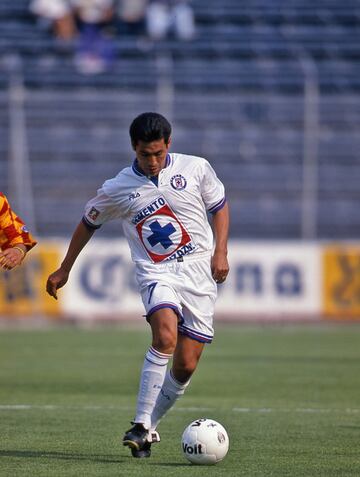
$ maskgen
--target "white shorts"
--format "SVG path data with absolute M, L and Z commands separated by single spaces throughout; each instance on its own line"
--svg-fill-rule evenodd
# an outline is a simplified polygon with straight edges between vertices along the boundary
M 213 325 L 214 308 L 217 294 L 217 285 L 212 277 L 209 254 L 196 254 L 183 257 L 183 263 L 175 260 L 163 263 L 156 264 L 140 262 L 136 264 L 136 275 L 147 318 L 156 311 L 163 308 L 172 308 L 179 316 L 178 329 L 180 333 L 200 342 L 211 343 L 214 334 Z

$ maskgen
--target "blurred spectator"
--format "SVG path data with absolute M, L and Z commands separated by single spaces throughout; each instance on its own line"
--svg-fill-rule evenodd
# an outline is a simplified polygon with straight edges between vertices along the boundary
M 145 19 L 146 11 L 148 0 L 118 0 L 117 12 L 119 19 L 126 27 L 126 33 L 135 34 L 143 34 L 145 27 Z
M 52 25 L 56 37 L 61 41 L 67 43 L 71 43 L 75 41 L 76 52 L 75 59 L 75 63 L 81 73 L 100 73 L 109 67 L 114 57 L 114 44 L 108 29 L 112 26 L 114 15 L 115 0 L 33 0 L 30 7 L 33 13 L 46 20 Z
M 173 30 L 178 38 L 182 40 L 189 40 L 193 38 L 195 34 L 195 24 L 193 11 L 188 0 L 152 0 L 148 5 L 146 17 L 147 30 L 150 37 L 154 40 L 159 40 L 165 38 L 169 32 Z

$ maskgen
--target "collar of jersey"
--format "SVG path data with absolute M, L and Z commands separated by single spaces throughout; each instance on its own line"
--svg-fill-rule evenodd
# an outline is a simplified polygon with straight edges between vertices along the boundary
M 137 159 L 135 159 L 132 165 L 132 169 L 135 174 L 139 176 L 146 176 L 139 167 Z M 169 154 L 167 154 L 166 158 L 165 167 L 163 168 L 167 168 L 169 166 L 171 162 L 171 158 Z

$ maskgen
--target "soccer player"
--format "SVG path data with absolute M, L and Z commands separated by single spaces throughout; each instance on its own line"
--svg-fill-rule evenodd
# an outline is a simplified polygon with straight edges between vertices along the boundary
M 0 192 L 0 263 L 0 267 L 6 270 L 10 270 L 21 264 L 29 250 L 33 248 L 37 243 L 30 234 L 21 218 L 12 211 L 9 203 L 5 195 Z
M 67 282 L 70 271 L 76 258 L 96 229 L 109 220 L 122 219 L 124 233 L 128 241 L 135 266 L 138 285 L 152 333 L 152 343 L 146 353 L 141 374 L 136 413 L 132 428 L 125 433 L 122 444 L 129 446 L 134 457 L 150 457 L 151 444 L 160 440 L 156 429 L 159 421 L 185 391 L 196 368 L 205 344 L 211 342 L 213 337 L 213 316 L 218 283 L 222 283 L 228 275 L 227 245 L 229 217 L 224 188 L 208 161 L 199 157 L 168 152 L 171 144 L 171 126 L 166 118 L 156 113 L 144 113 L 134 119 L 130 127 L 131 141 L 136 157 L 132 165 L 124 169 L 115 177 L 106 181 L 98 191 L 96 197 L 87 202 L 84 215 L 74 233 L 64 260 L 59 269 L 48 277 L 47 290 L 50 295 L 57 299 L 57 290 Z M 211 213 L 215 240 L 206 214 Z M 172 358 L 171 370 L 167 370 L 168 361 Z

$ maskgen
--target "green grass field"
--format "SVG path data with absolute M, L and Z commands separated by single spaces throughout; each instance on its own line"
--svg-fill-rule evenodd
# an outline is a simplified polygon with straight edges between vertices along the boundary
M 293 326 L 244 326 L 219 328 L 213 344 L 207 347 L 198 370 L 186 394 L 160 425 L 161 443 L 153 446 L 153 456 L 149 459 L 136 460 L 130 457 L 129 450 L 121 445 L 121 438 L 133 416 L 140 369 L 149 338 L 148 330 L 133 330 L 126 328 L 103 328 L 90 330 L 63 328 L 23 331 L 11 329 L 0 331 L 0 476 L 42 477 L 85 476 L 164 477 L 172 476 L 321 477 L 360 476 L 360 326 L 352 325 Z M 181 434 L 188 423 L 199 417 L 209 417 L 221 422 L 229 432 L 230 450 L 225 460 L 213 467 L 193 466 L 182 455 L 180 444 Z

